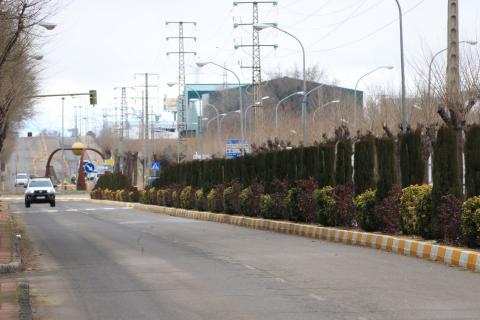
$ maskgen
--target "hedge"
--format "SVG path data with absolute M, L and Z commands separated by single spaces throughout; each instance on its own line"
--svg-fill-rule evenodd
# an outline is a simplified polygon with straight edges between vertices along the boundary
M 418 130 L 408 132 L 400 136 L 400 161 L 402 185 L 403 187 L 407 187 L 411 185 L 419 185 L 423 183 L 425 179 L 425 162 L 422 155 L 422 144 L 421 129 L 416 129 Z
M 354 145 L 355 150 L 354 157 L 354 171 L 355 193 L 358 195 L 369 189 L 374 189 L 375 187 L 375 144 L 375 138 L 371 135 L 361 137 Z
M 465 146 L 464 150 L 465 154 L 465 181 L 466 193 L 467 197 L 472 197 L 480 195 L 480 125 L 473 125 L 467 129 L 466 134 Z

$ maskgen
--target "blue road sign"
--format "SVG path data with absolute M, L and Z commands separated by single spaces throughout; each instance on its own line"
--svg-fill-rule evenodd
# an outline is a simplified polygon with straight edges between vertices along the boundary
M 225 141 L 226 151 L 226 157 L 227 159 L 231 159 L 242 156 L 245 152 L 247 145 L 248 145 L 246 141 L 242 140 L 227 140 Z
M 160 171 L 161 166 L 160 163 L 161 162 L 152 162 L 151 165 L 151 171 Z
M 86 163 L 84 166 L 84 168 L 87 173 L 92 173 L 95 169 L 95 165 L 94 167 L 93 163 Z

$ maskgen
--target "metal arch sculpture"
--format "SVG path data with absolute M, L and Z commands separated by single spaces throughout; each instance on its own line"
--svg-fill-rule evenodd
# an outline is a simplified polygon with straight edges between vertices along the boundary
M 81 155 L 80 162 L 78 170 L 78 175 L 76 187 L 77 187 L 77 190 L 86 190 L 85 177 L 83 166 L 82 167 L 85 151 L 91 151 L 95 152 L 101 156 L 104 161 L 106 158 L 104 154 L 96 149 L 92 148 L 58 148 L 51 153 L 48 159 L 46 166 L 45 176 L 49 178 L 51 174 L 50 171 L 50 167 L 51 161 L 53 157 L 57 152 L 62 150 L 73 151 L 81 151 Z

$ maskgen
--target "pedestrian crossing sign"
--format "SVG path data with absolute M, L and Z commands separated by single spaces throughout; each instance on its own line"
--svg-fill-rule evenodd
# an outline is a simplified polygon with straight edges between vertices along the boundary
M 161 165 L 160 167 L 160 162 L 152 162 L 151 165 L 151 171 L 160 171 Z

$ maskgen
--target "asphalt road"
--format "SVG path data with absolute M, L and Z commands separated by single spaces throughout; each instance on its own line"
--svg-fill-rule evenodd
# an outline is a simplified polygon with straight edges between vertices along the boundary
M 31 281 L 32 291 L 36 297 L 36 317 L 43 319 L 166 319 L 170 320 L 261 319 L 289 320 L 294 319 L 353 319 L 357 320 L 390 319 L 480 319 L 480 274 L 422 260 L 370 249 L 215 223 L 178 218 L 149 213 L 120 206 L 116 207 L 82 201 L 57 201 L 56 209 L 41 204 L 25 209 L 20 202 L 11 202 L 11 210 L 22 218 L 40 253 L 41 270 L 24 273 Z

